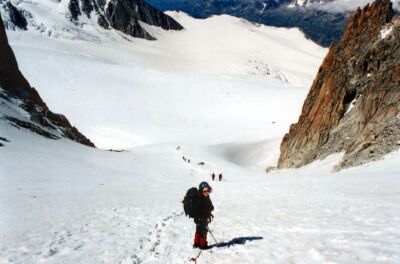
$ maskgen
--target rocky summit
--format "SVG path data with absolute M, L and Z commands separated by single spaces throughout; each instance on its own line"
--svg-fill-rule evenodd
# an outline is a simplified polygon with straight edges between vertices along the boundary
M 278 168 L 296 168 L 338 152 L 345 152 L 342 162 L 336 166 L 335 170 L 362 164 L 372 160 L 380 159 L 383 155 L 398 149 L 400 145 L 400 16 L 393 16 L 392 3 L 388 0 L 378 0 L 362 9 L 358 9 L 349 19 L 343 37 L 339 43 L 330 47 L 329 51 L 321 66 L 304 103 L 300 117 L 297 123 L 291 125 L 289 132 L 284 137 L 280 148 L 281 152 L 278 164 Z
M 0 19 L 0 95 L 1 105 L 11 110 L 0 115 L 0 119 L 4 120 L 18 128 L 28 129 L 36 133 L 49 138 L 56 139 L 63 137 L 67 138 L 94 148 L 94 144 L 74 127 L 69 122 L 65 116 L 50 111 L 36 90 L 32 88 L 20 71 L 14 54 L 8 43 L 4 25 L 2 19 Z M 7 114 L 9 112 L 14 114 Z

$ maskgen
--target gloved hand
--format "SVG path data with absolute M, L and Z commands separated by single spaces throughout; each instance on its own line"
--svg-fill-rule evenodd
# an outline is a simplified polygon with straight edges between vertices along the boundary
M 212 213 L 211 212 L 207 219 L 208 221 L 209 224 L 213 219 L 214 217 Z

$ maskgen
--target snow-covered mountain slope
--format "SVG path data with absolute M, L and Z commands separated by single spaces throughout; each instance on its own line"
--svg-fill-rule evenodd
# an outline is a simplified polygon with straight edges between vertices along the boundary
M 152 143 L 178 141 L 217 143 L 246 139 L 249 135 L 256 140 L 263 140 L 266 134 L 280 136 L 282 132 L 272 122 L 277 120 L 289 104 L 300 111 L 300 106 L 313 77 L 326 50 L 305 39 L 297 29 L 280 29 L 254 25 L 243 20 L 227 16 L 219 16 L 204 20 L 193 19 L 182 13 L 171 13 L 186 29 L 178 32 L 164 31 L 153 27 L 148 30 L 157 35 L 157 42 L 134 39 L 130 42 L 119 36 L 114 39 L 104 36 L 101 42 L 96 42 L 49 38 L 35 32 L 8 31 L 12 45 L 22 70 L 34 87 L 38 87 L 40 94 L 51 108 L 66 115 L 72 122 L 100 148 L 122 148 Z M 236 128 L 238 122 L 250 128 L 256 125 L 257 129 L 240 130 L 236 133 L 225 133 Z M 298 112 L 284 114 L 285 125 L 295 120 Z M 284 101 L 271 101 L 270 93 L 281 94 Z M 208 142 L 210 132 L 215 136 L 213 142 Z M 232 118 L 233 112 L 237 118 Z
M 42 106 L 34 105 L 35 108 L 29 107 L 27 103 L 20 99 L 14 97 L 0 87 L 0 127 L 12 126 L 18 129 L 30 131 L 49 139 L 58 140 L 62 138 L 68 138 L 75 141 L 89 146 L 94 148 L 94 144 L 83 135 L 74 127 L 71 125 L 65 117 L 59 114 L 55 114 L 45 107 L 41 108 Z M 3 139 L 4 142 L 9 142 L 8 138 L 3 135 L 0 135 Z M 5 143 L 0 142 L 2 147 Z
M 170 17 L 142 0 L 62 0 L 56 1 L 42 0 L 34 1 L 0 0 L 0 13 L 5 20 L 6 28 L 13 30 L 18 29 L 38 31 L 52 37 L 66 37 L 74 39 L 88 39 L 93 41 L 98 39 L 100 35 L 107 33 L 109 31 L 121 32 L 130 36 L 152 40 L 156 39 L 144 29 L 141 22 L 162 28 L 166 30 L 182 30 L 182 26 Z
M 309 6 L 313 4 L 318 5 L 326 5 L 328 3 L 333 3 L 337 1 L 335 0 L 300 0 L 293 0 L 289 5 L 289 7 L 301 6 L 302 7 L 311 7 Z
M 176 145 L 155 145 L 122 152 L 113 152 L 89 149 L 67 140 L 54 141 L 7 126 L 0 130 L 9 140 L 0 150 L 0 216 L 0 263 L 186 263 L 199 252 L 191 248 L 194 229 L 193 221 L 183 216 L 181 201 L 186 190 L 204 180 L 209 181 L 214 190 L 211 197 L 215 206 L 215 218 L 210 227 L 219 244 L 214 248 L 202 253 L 197 263 L 342 263 L 346 262 L 369 263 L 397 263 L 399 256 L 400 196 L 398 192 L 400 185 L 400 153 L 394 153 L 382 161 L 332 174 L 330 170 L 341 158 L 334 156 L 301 169 L 266 173 L 262 169 L 250 170 L 237 163 L 232 163 L 227 146 L 205 147 L 181 145 L 180 150 L 176 150 Z M 212 182 L 209 174 L 213 172 L 224 174 L 223 182 Z M 234 160 L 242 164 L 248 160 L 247 152 L 242 152 L 241 158 Z M 182 160 L 182 155 L 191 159 L 191 164 Z M 215 243 L 209 234 L 209 243 Z M 262 155 L 272 151 L 267 148 Z M 238 125 L 238 130 L 247 128 Z M 202 166 L 197 163 L 202 161 L 206 163 Z
M 203 20 L 195 19 L 181 12 L 171 12 L 170 15 L 185 26 L 187 33 L 173 38 L 174 43 L 166 42 L 165 47 L 177 47 L 178 54 L 182 52 L 181 57 L 191 57 L 196 59 L 196 64 L 203 64 L 206 69 L 217 66 L 227 72 L 266 76 L 270 75 L 274 78 L 298 86 L 308 85 L 314 77 L 313 75 L 320 64 L 320 55 L 325 54 L 326 50 L 320 47 L 311 41 L 306 39 L 301 31 L 296 28 L 292 29 L 269 27 L 227 15 L 215 16 Z M 301 68 L 296 66 L 301 64 Z
M 228 0 L 194 0 L 190 1 L 184 0 L 146 0 L 151 4 L 162 10 L 181 10 L 197 18 L 206 18 L 214 15 L 227 14 L 242 18 L 265 25 L 290 28 L 295 27 L 299 28 L 311 39 L 320 45 L 328 47 L 333 43 L 339 41 L 343 33 L 343 29 L 350 13 L 360 7 L 373 2 L 373 0 Z M 392 0 L 395 9 L 399 10 L 400 4 L 400 0 Z
M 242 18 L 265 25 L 290 28 L 295 27 L 299 28 L 311 39 L 320 45 L 328 47 L 334 42 L 338 41 L 343 33 L 342 29 L 347 18 L 347 10 L 335 8 L 342 5 L 336 5 L 336 0 L 235 0 L 200 0 L 189 1 L 183 0 L 146 0 L 151 4 L 162 10 L 181 10 L 197 18 L 206 18 L 214 15 L 227 14 Z M 344 5 L 356 6 L 355 1 L 361 6 L 367 2 L 365 1 L 347 0 L 339 1 Z M 331 4 L 329 9 L 327 3 L 333 3 Z
M 298 31 L 258 27 L 241 20 L 223 16 L 202 20 L 194 20 L 182 14 L 173 14 L 187 28 L 180 32 L 166 32 L 152 28 L 159 38 L 156 42 L 128 38 L 130 42 L 118 34 L 105 34 L 96 42 L 49 37 L 37 32 L 7 32 L 21 70 L 40 93 L 51 109 L 63 113 L 99 147 L 115 149 L 133 147 L 120 152 L 87 148 L 68 140 L 50 140 L 0 121 L 0 263 L 186 263 L 199 252 L 192 249 L 194 223 L 183 216 L 181 201 L 186 190 L 204 180 L 210 181 L 210 173 L 223 173 L 223 182 L 210 182 L 214 190 L 211 197 L 215 206 L 215 220 L 210 226 L 218 243 L 216 247 L 202 253 L 197 263 L 344 263 L 397 263 L 400 255 L 398 242 L 400 238 L 399 153 L 393 153 L 384 160 L 332 174 L 331 167 L 339 161 L 340 155 L 332 156 L 301 169 L 265 173 L 265 168 L 277 163 L 279 143 L 290 123 L 296 121 L 309 86 L 326 51 L 306 41 Z M 287 83 L 265 74 L 249 74 L 249 69 L 257 69 L 249 61 L 257 60 L 286 75 Z

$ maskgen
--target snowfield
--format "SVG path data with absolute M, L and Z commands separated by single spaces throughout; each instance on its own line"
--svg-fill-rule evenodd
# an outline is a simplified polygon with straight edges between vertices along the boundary
M 204 20 L 197 20 L 180 13 L 171 13 L 186 29 L 181 32 L 167 32 L 154 28 L 158 41 L 153 42 L 135 39 L 128 40 L 115 32 L 97 34 L 99 41 L 50 36 L 35 30 L 24 32 L 7 32 L 21 70 L 53 111 L 62 113 L 100 148 L 92 149 L 67 140 L 50 140 L 25 130 L 12 127 L 0 119 L 0 180 L 0 263 L 186 263 L 200 251 L 192 249 L 195 224 L 183 215 L 181 202 L 187 189 L 206 179 L 214 189 L 211 198 L 215 207 L 215 218 L 210 227 L 218 243 L 210 250 L 202 252 L 196 263 L 400 263 L 400 152 L 392 153 L 383 160 L 336 173 L 330 172 L 343 154 L 337 154 L 299 169 L 265 172 L 266 167 L 276 165 L 281 139 L 293 122 L 297 121 L 303 101 L 326 51 L 305 39 L 299 31 L 258 26 L 230 16 L 217 16 Z M 223 182 L 211 182 L 211 172 L 223 173 Z M 213 238 L 209 236 L 209 243 L 214 244 Z
M 215 17 L 205 20 L 196 20 L 182 13 L 171 13 L 186 29 L 179 32 L 172 31 L 168 32 L 152 27 L 150 32 L 157 37 L 157 41 L 135 39 L 127 40 L 113 31 L 98 35 L 102 42 L 94 42 L 90 39 L 74 40 L 67 38 L 48 38 L 45 34 L 37 32 L 10 32 L 10 41 L 18 59 L 21 70 L 33 86 L 38 88 L 41 95 L 50 108 L 65 115 L 100 148 L 125 148 L 170 141 L 213 144 L 241 140 L 264 140 L 266 136 L 280 137 L 290 122 L 297 118 L 298 111 L 287 111 L 289 103 L 296 110 L 300 108 L 307 91 L 304 87 L 309 85 L 312 81 L 326 50 L 305 39 L 298 29 L 281 29 L 255 25 L 241 19 L 225 16 Z M 272 124 L 278 113 L 286 112 L 280 121 L 284 126 L 277 129 Z M 270 97 L 272 93 L 286 100 L 280 100 Z M 241 130 L 229 136 L 226 131 Z M 97 35 L 97 31 L 92 29 L 88 34 Z M 250 128 L 240 130 L 239 126 Z

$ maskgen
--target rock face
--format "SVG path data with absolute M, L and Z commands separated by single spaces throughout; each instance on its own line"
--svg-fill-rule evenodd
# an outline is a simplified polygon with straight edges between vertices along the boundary
M 3 6 L 4 10 L 8 13 L 11 24 L 10 27 L 15 27 L 23 30 L 27 30 L 27 21 L 26 19 L 20 10 L 18 10 L 15 6 L 14 7 L 10 1 L 7 1 Z M 0 4 L 1 6 L 1 2 L 0 0 Z
M 16 59 L 12 50 L 8 43 L 4 25 L 2 19 L 0 19 L 0 99 L 11 104 L 13 102 L 19 102 L 18 106 L 28 113 L 30 117 L 28 120 L 14 116 L 10 116 L 0 112 L 0 118 L 19 128 L 25 128 L 44 136 L 54 139 L 60 138 L 60 136 L 65 137 L 88 146 L 94 147 L 93 143 L 70 124 L 68 120 L 62 115 L 51 112 L 43 101 L 36 90 L 32 88 L 19 70 Z
M 184 28 L 179 23 L 155 8 L 141 0 L 111 0 L 108 4 L 105 11 L 105 16 L 110 23 L 111 27 L 121 31 L 126 34 L 152 40 L 154 38 L 141 27 L 138 21 L 144 22 L 150 25 L 157 26 L 166 29 L 180 30 Z
M 181 25 L 173 19 L 144 1 L 140 0 L 111 0 L 107 2 L 104 0 L 70 0 L 68 8 L 71 14 L 72 20 L 78 20 L 80 15 L 84 14 L 90 18 L 93 14 L 98 16 L 98 24 L 105 29 L 113 28 L 131 36 L 152 40 L 156 40 L 141 25 L 139 21 L 168 30 L 180 30 L 184 28 Z
M 337 152 L 345 152 L 345 156 L 335 169 L 358 165 L 381 158 L 385 154 L 398 149 L 400 142 L 400 17 L 392 15 L 392 3 L 388 0 L 376 0 L 374 3 L 356 11 L 349 19 L 342 39 L 338 44 L 331 47 L 321 66 L 303 106 L 301 116 L 296 124 L 291 125 L 289 133 L 285 135 L 281 144 L 281 153 L 278 164 L 278 168 L 292 168 L 299 167 Z
M 73 20 L 78 20 L 78 18 L 81 14 L 81 13 L 78 0 L 70 0 L 69 5 L 68 3 L 68 8 L 70 12 L 72 21 Z

